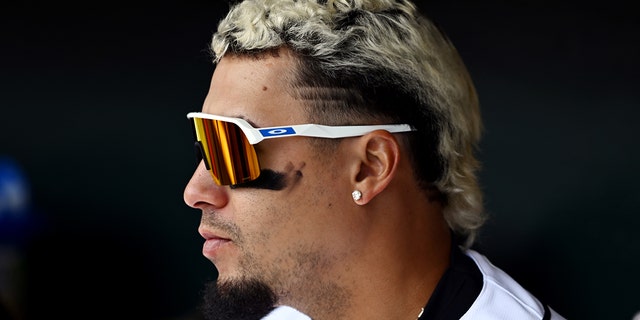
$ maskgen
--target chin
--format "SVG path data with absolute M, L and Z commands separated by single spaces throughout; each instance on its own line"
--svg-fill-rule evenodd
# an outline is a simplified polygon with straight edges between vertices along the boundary
M 277 302 L 277 297 L 273 289 L 263 282 L 259 280 L 242 277 L 232 279 L 219 277 L 219 279 L 206 284 L 203 293 L 200 310 L 206 320 L 258 320 L 265 316 L 274 309 Z

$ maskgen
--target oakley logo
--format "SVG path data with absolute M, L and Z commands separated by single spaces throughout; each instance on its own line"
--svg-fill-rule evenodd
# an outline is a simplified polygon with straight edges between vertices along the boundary
M 295 134 L 295 130 L 291 127 L 280 127 L 282 128 L 261 129 L 259 130 L 263 137 L 278 136 Z

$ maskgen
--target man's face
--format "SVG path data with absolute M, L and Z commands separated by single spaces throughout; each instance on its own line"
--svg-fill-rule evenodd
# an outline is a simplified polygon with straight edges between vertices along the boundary
M 361 222 L 345 214 L 349 206 L 355 206 L 350 196 L 352 189 L 348 170 L 340 170 L 346 153 L 342 145 L 332 154 L 318 154 L 305 137 L 289 137 L 262 141 L 255 146 L 263 170 L 257 181 L 232 187 L 216 185 L 201 162 L 185 190 L 184 198 L 187 205 L 202 210 L 202 218 L 198 231 L 206 239 L 202 253 L 214 263 L 219 273 L 218 282 L 257 280 L 264 283 L 274 290 L 280 303 L 293 304 L 327 295 L 343 300 L 346 294 L 332 274 L 337 268 L 344 268 L 344 258 L 354 254 L 349 248 L 357 240 L 353 228 Z M 219 63 L 212 78 L 210 90 L 203 106 L 203 113 L 243 118 L 257 127 L 275 126 L 307 123 L 301 101 L 293 97 L 288 90 L 285 82 L 293 67 L 292 58 L 284 51 L 277 57 L 270 56 L 258 59 L 242 57 L 225 57 Z

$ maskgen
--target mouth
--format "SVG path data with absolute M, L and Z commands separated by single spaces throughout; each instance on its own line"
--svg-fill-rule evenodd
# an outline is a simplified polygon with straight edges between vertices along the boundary
M 200 232 L 201 236 L 205 239 L 202 252 L 205 257 L 212 261 L 216 259 L 221 249 L 232 242 L 230 239 L 202 230 Z
M 208 259 L 213 260 L 217 257 L 217 254 L 220 248 L 221 248 L 228 243 L 231 242 L 229 239 L 219 238 L 214 238 L 210 239 L 207 239 L 204 244 L 203 247 L 203 255 L 208 258 Z

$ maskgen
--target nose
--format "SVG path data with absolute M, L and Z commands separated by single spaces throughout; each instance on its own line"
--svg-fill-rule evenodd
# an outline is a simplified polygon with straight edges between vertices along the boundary
M 204 207 L 211 206 L 218 208 L 224 207 L 228 202 L 228 189 L 224 186 L 220 186 L 215 183 L 212 176 L 206 169 L 203 161 L 201 161 L 195 171 L 185 188 L 183 196 L 184 202 L 190 207 L 198 209 L 203 209 Z

